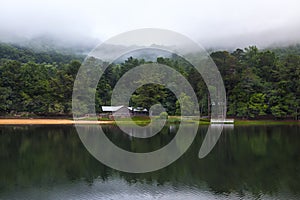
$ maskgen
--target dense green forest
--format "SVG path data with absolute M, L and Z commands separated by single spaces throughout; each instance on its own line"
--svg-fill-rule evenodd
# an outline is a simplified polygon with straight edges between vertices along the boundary
M 222 74 L 227 94 L 227 115 L 232 117 L 249 118 L 300 119 L 300 45 L 291 47 L 268 50 L 260 50 L 254 46 L 243 49 L 237 49 L 233 52 L 223 51 L 216 51 L 210 54 Z M 73 83 L 84 56 L 59 54 L 55 52 L 42 53 L 6 44 L 0 44 L 0 112 L 2 116 L 46 116 L 71 115 L 71 106 Z M 133 94 L 130 104 L 135 107 L 140 106 L 148 108 L 154 103 L 161 102 L 166 108 L 169 115 L 178 115 L 178 100 L 169 90 L 157 85 L 149 84 L 139 89 Z M 96 95 L 96 111 L 101 112 L 101 105 L 109 105 L 111 92 L 119 78 L 127 71 L 147 61 L 129 57 L 126 61 L 116 64 L 112 64 L 105 72 L 99 82 Z M 159 57 L 155 62 L 165 64 L 175 69 L 185 76 L 196 92 L 199 102 L 201 116 L 208 116 L 208 98 L 206 85 L 192 67 L 180 59 Z M 181 101 L 188 101 L 188 97 L 181 96 Z

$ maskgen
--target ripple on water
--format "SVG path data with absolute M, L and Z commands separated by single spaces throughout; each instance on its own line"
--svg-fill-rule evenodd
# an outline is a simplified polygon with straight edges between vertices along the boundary
M 58 200 L 157 200 L 155 199 L 164 200 L 197 200 L 201 199 L 210 200 L 220 200 L 243 199 L 275 199 L 266 195 L 258 195 L 255 197 L 250 194 L 243 194 L 243 196 L 235 193 L 225 194 L 216 194 L 210 191 L 210 189 L 206 187 L 201 188 L 188 186 L 173 186 L 168 184 L 157 186 L 157 184 L 153 184 L 137 183 L 131 184 L 119 178 L 115 178 L 107 181 L 97 180 L 91 184 L 87 184 L 86 182 L 82 181 L 75 182 L 71 184 L 59 185 L 52 187 L 48 187 L 25 189 L 21 189 L 13 193 L 2 196 L 1 200 L 9 199 L 10 200 L 38 200 L 42 199 L 47 200 L 53 199 Z M 290 195 L 288 199 L 297 199 Z

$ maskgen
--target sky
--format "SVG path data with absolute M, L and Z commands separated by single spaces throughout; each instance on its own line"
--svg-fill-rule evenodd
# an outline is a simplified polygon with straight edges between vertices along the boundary
M 244 47 L 250 45 L 264 46 L 282 44 L 287 44 L 300 42 L 300 0 L 209 0 L 205 1 L 199 0 L 147 0 L 122 0 L 118 1 L 114 0 L 86 0 L 82 1 L 70 0 L 18 0 L 0 0 L 0 40 L 16 40 L 16 38 L 33 38 L 42 35 L 49 35 L 57 37 L 67 41 L 82 42 L 86 39 L 91 38 L 95 38 L 103 41 L 111 37 L 126 31 L 142 28 L 160 28 L 172 30 L 183 34 L 205 46 L 220 47 L 224 46 L 233 47 Z

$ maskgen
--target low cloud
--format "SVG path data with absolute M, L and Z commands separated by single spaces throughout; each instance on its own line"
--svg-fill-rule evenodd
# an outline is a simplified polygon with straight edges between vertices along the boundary
M 173 1 L 169 0 L 163 1 L 156 0 L 150 1 L 141 1 L 137 0 L 129 1 L 119 1 L 114 0 L 106 1 L 100 1 L 88 0 L 79 2 L 75 1 L 62 1 L 58 0 L 46 1 L 37 1 L 33 0 L 25 1 L 10 0 L 1 3 L 0 11 L 1 15 L 0 20 L 0 41 L 16 42 L 47 35 L 69 42 L 79 43 L 83 42 L 88 38 L 95 38 L 99 40 L 104 40 L 122 32 L 140 28 L 163 28 L 173 30 L 184 34 L 201 43 L 206 47 L 223 47 L 227 48 L 244 47 L 250 45 L 257 45 L 262 47 L 272 45 L 281 45 L 300 42 L 300 14 L 299 9 L 300 5 L 299 1 L 293 0 L 280 1 L 278 0 L 270 0 L 262 1 L 258 0 L 246 1 L 231 0 L 227 1 Z

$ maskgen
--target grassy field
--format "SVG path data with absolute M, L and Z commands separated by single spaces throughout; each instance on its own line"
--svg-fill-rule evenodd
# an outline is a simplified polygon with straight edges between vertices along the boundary
M 299 121 L 294 121 L 290 120 L 292 121 L 282 120 L 235 120 L 234 125 L 300 125 L 300 121 L 298 120 Z

